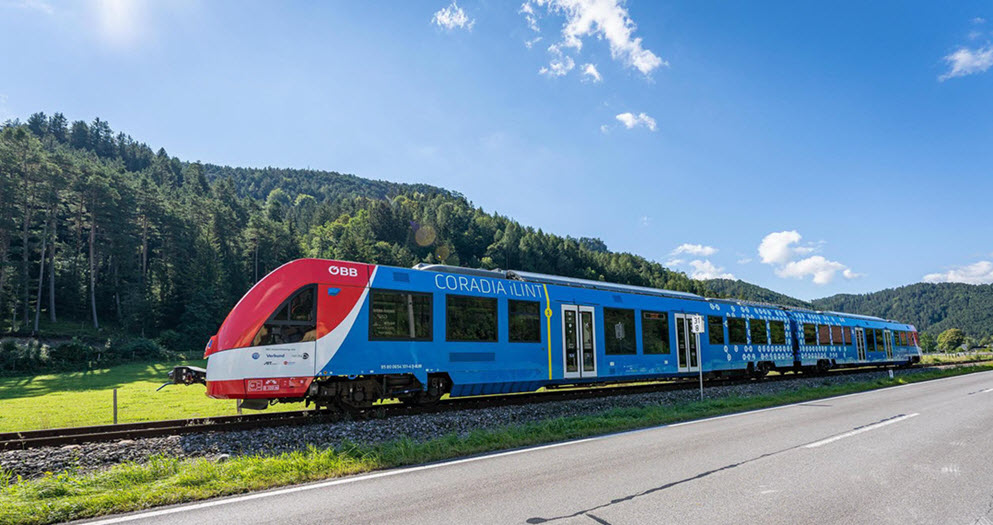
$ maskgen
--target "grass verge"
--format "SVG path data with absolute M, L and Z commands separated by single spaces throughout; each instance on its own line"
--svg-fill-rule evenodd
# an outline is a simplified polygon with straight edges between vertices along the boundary
M 185 364 L 204 367 L 206 361 L 191 361 L 185 363 L 173 362 L 132 363 L 79 372 L 28 375 L 0 378 L 0 432 L 108 424 L 113 423 L 113 389 L 118 389 L 118 404 L 119 422 L 126 423 L 158 420 L 231 415 L 237 413 L 234 400 L 218 400 L 206 398 L 204 386 L 170 385 L 160 391 L 155 391 L 168 380 L 167 373 L 174 365 Z M 303 404 L 289 404 L 270 407 L 277 410 L 300 410 Z
M 303 451 L 272 456 L 236 457 L 221 463 L 200 459 L 157 458 L 147 463 L 126 463 L 95 474 L 63 473 L 39 479 L 12 483 L 0 473 L 0 524 L 42 524 L 135 510 L 367 472 L 371 470 L 416 464 L 506 449 L 591 436 L 768 407 L 940 378 L 993 370 L 993 365 L 985 365 L 930 371 L 871 381 L 801 388 L 772 395 L 725 398 L 671 405 L 655 405 L 611 410 L 597 415 L 566 417 L 521 425 L 479 430 L 463 437 L 452 435 L 424 442 L 403 439 L 380 445 L 348 445 L 334 450 L 313 448 Z
M 950 364 L 981 361 L 993 361 L 993 354 L 985 353 L 965 353 L 961 354 L 924 354 L 921 364 L 930 365 Z

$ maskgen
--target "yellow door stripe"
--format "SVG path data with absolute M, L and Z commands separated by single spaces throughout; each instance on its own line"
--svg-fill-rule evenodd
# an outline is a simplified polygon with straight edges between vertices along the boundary
M 551 324 L 552 310 L 550 306 L 550 300 L 546 285 L 543 284 L 543 287 L 546 299 L 546 306 L 545 313 L 547 324 L 548 352 L 548 377 L 550 381 L 552 378 L 552 339 Z

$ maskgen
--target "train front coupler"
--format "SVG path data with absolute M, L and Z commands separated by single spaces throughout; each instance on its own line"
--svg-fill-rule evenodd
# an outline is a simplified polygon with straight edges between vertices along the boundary
M 204 368 L 189 366 L 176 366 L 168 374 L 172 384 L 183 384 L 188 386 L 195 384 L 202 384 L 206 385 L 206 371 Z

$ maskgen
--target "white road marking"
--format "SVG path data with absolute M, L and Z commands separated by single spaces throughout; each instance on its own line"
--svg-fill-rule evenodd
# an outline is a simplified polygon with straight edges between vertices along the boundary
M 863 427 L 829 438 L 805 445 L 804 448 L 816 448 L 825 445 L 872 430 L 912 418 L 919 415 L 919 413 L 912 413 L 903 415 Z
M 987 388 L 976 393 L 982 394 L 980 393 L 986 393 L 993 392 L 993 388 Z
M 425 470 L 530 452 L 595 441 L 626 434 L 631 434 L 667 428 L 683 426 L 789 408 L 810 402 L 809 401 L 766 408 L 667 425 L 639 429 L 578 440 L 562 442 L 486 455 L 467 458 L 402 469 L 392 470 L 338 479 L 235 497 L 177 506 L 154 511 L 141 512 L 102 520 L 85 522 L 89 525 L 108 525 L 167 515 L 222 505 L 299 492 Z M 859 396 L 876 394 L 911 387 L 939 383 L 974 375 L 974 373 L 906 384 L 902 385 L 820 399 L 818 401 L 827 401 Z M 989 374 L 993 372 L 980 372 L 977 374 Z

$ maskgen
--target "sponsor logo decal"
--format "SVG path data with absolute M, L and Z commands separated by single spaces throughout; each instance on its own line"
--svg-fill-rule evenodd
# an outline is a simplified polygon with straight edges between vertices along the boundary
M 302 359 L 305 360 L 309 359 L 309 353 L 304 352 L 302 356 Z
M 252 359 L 255 360 L 259 359 L 260 358 L 260 354 L 257 352 L 256 352 L 252 354 Z

